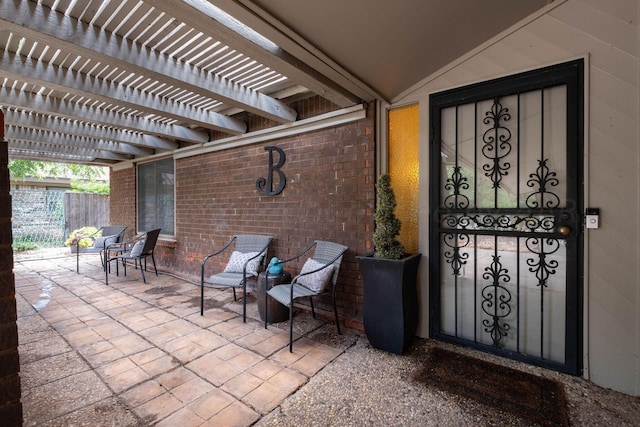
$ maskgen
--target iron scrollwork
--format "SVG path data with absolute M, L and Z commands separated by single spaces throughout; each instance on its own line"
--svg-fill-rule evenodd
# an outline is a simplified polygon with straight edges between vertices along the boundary
M 450 264 L 452 269 L 452 274 L 456 276 L 460 275 L 462 269 L 466 263 L 470 253 L 464 253 L 460 251 L 460 249 L 469 245 L 469 236 L 465 234 L 445 233 L 443 237 L 444 244 L 450 249 L 445 249 L 443 254 L 446 262 Z
M 446 179 L 446 183 L 443 188 L 448 191 L 453 191 L 445 199 L 443 203 L 445 207 L 464 209 L 469 207 L 469 199 L 460 191 L 469 189 L 468 179 L 462 175 L 460 166 L 455 166 L 451 177 Z
M 516 230 L 523 229 L 527 231 L 553 232 L 555 227 L 554 216 L 520 215 L 507 215 L 477 214 L 473 215 L 467 214 L 448 214 L 441 217 L 441 223 L 444 227 L 453 228 L 466 229 L 493 230 L 497 229 L 504 230 Z
M 559 185 L 559 181 L 555 172 L 551 172 L 547 165 L 548 159 L 538 160 L 538 167 L 536 168 L 536 172 L 529 175 L 530 178 L 527 182 L 527 186 L 532 188 L 537 185 L 537 191 L 529 195 L 526 200 L 527 207 L 536 208 L 542 207 L 545 208 L 553 208 L 558 207 L 560 203 L 560 199 L 555 193 L 548 191 L 548 187 L 554 187 Z M 546 202 L 544 200 L 545 196 L 549 198 Z M 539 197 L 540 201 L 535 199 Z
M 485 113 L 484 123 L 491 126 L 483 133 L 483 139 L 484 145 L 482 149 L 483 156 L 493 161 L 482 166 L 486 176 L 492 181 L 492 188 L 499 188 L 503 177 L 507 175 L 510 168 L 510 163 L 505 161 L 506 157 L 510 154 L 512 148 L 510 143 L 511 135 L 511 131 L 506 127 L 502 123 L 511 119 L 508 108 L 505 108 L 496 100 L 489 111 Z
M 508 289 L 501 284 L 511 281 L 507 269 L 503 267 L 499 255 L 493 255 L 493 260 L 490 266 L 485 268 L 484 279 L 491 283 L 482 289 L 482 310 L 491 318 L 485 319 L 482 322 L 486 332 L 490 334 L 494 346 L 499 348 L 503 338 L 507 336 L 511 326 L 502 320 L 511 314 L 512 309 L 510 304 L 512 297 Z
M 538 281 L 537 286 L 545 288 L 548 287 L 548 280 L 551 275 L 555 274 L 559 264 L 557 260 L 547 258 L 551 255 L 557 252 L 560 247 L 560 241 L 556 239 L 546 238 L 531 237 L 526 240 L 526 247 L 531 253 L 537 255 L 537 260 L 534 258 L 528 258 L 527 263 L 530 272 L 534 273 Z

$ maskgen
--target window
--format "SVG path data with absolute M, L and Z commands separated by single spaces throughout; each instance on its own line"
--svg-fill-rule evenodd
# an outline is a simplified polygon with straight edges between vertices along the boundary
M 146 231 L 158 228 L 161 228 L 161 234 L 166 235 L 174 235 L 174 179 L 175 175 L 173 158 L 169 158 L 154 162 L 142 164 L 138 165 L 138 183 L 137 187 L 138 219 L 137 223 L 139 231 Z

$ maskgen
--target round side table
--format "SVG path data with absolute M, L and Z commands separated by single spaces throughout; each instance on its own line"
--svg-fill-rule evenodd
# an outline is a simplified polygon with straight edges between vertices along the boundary
M 265 321 L 265 295 L 266 291 L 281 283 L 291 283 L 291 273 L 284 271 L 279 275 L 269 275 L 268 282 L 266 278 L 266 272 L 260 273 L 258 278 L 256 294 L 258 309 L 261 320 Z M 267 307 L 268 323 L 278 323 L 288 320 L 289 314 L 289 309 L 284 305 L 269 296 L 267 299 Z

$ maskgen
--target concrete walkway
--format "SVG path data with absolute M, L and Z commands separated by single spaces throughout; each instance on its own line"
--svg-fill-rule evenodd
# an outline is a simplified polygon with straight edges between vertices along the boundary
M 150 426 L 420 426 L 533 425 L 530 421 L 424 385 L 414 379 L 429 349 L 438 346 L 561 381 L 567 395 L 570 425 L 637 425 L 640 418 L 640 399 L 597 387 L 586 380 L 430 340 L 418 340 L 407 354 L 399 356 L 372 349 L 361 332 L 346 328 L 339 337 L 333 324 L 296 313 L 294 353 L 288 352 L 288 323 L 273 325 L 266 329 L 258 317 L 255 299 L 249 298 L 247 324 L 241 321 L 242 304 L 234 301 L 230 290 L 206 290 L 207 306 L 204 317 L 199 314 L 199 286 L 168 275 L 147 275 L 148 283 L 143 285 L 139 271 L 128 269 L 128 277 L 111 275 L 107 287 L 97 254 L 82 257 L 80 275 L 75 272 L 75 258 L 63 250 L 16 255 L 15 267 L 24 426 Z

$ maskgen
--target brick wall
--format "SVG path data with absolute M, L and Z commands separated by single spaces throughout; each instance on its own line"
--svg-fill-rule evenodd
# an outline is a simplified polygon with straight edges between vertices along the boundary
M 20 390 L 17 321 L 15 290 L 15 283 L 13 271 L 12 235 L 11 226 L 11 205 L 10 186 L 8 166 L 8 145 L 4 140 L 4 116 L 0 111 L 0 270 L 0 416 L 1 424 L 7 426 L 22 426 L 22 421 L 21 388 Z
M 131 168 L 116 172 L 111 171 L 110 176 L 110 225 L 118 225 L 127 226 L 125 233 L 125 239 L 130 239 L 135 235 L 136 229 L 136 181 L 135 168 Z
M 232 234 L 268 234 L 275 237 L 268 257 L 289 258 L 315 239 L 335 241 L 349 247 L 340 270 L 338 285 L 339 312 L 348 324 L 358 326 L 361 320 L 362 286 L 355 256 L 370 252 L 373 223 L 375 157 L 374 112 L 371 106 L 364 120 L 259 144 L 176 160 L 176 244 L 160 246 L 156 252 L 159 265 L 192 277 L 199 277 L 201 258 L 225 244 Z M 135 169 L 112 172 L 111 217 L 114 224 L 130 224 L 131 230 L 135 221 L 135 204 L 131 199 L 135 194 Z M 275 197 L 260 195 L 256 189 L 256 180 L 268 174 L 268 153 L 263 147 L 272 145 L 280 148 L 286 153 L 286 162 L 282 169 L 287 179 L 286 189 Z M 329 296 L 317 304 L 320 308 L 330 309 L 331 300 Z M 317 105 L 298 105 L 297 112 L 318 109 Z M 294 264 L 286 267 L 295 272 L 302 264 Z

